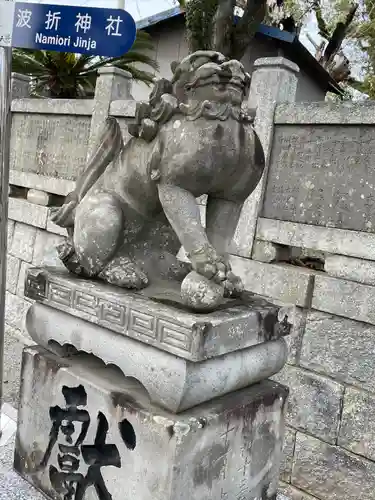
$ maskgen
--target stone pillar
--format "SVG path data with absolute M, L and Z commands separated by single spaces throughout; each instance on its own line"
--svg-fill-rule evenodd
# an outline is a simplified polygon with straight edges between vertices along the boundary
M 133 100 L 131 93 L 132 81 L 132 77 L 130 73 L 121 69 L 114 67 L 104 67 L 99 69 L 95 92 L 93 113 L 92 118 L 90 134 L 89 149 L 88 154 L 90 155 L 93 147 L 100 131 L 104 124 L 105 120 L 109 114 L 111 102 L 118 100 Z
M 286 387 L 266 379 L 281 370 L 286 361 L 287 351 L 284 337 L 291 329 L 279 308 L 259 297 L 207 314 L 196 314 L 175 305 L 152 300 L 145 295 L 78 279 L 71 275 L 38 268 L 29 270 L 26 279 L 25 296 L 36 301 L 27 313 L 27 330 L 39 347 L 26 348 L 23 357 L 15 468 L 21 475 L 51 498 L 62 498 L 64 491 L 86 491 L 87 486 L 99 486 L 97 495 L 94 488 L 88 488 L 85 500 L 134 498 L 138 500 L 198 500 L 217 499 L 276 500 L 284 432 L 284 409 L 288 391 Z
M 12 80 L 11 84 L 12 88 L 12 99 L 21 98 L 25 98 L 30 97 L 30 82 L 31 80 L 29 76 L 24 75 L 17 73 L 12 73 Z
M 243 209 L 232 245 L 231 253 L 251 259 L 258 215 L 262 203 L 262 199 L 266 182 L 268 162 L 272 143 L 274 116 L 275 104 L 282 102 L 294 102 L 296 98 L 299 68 L 295 63 L 281 57 L 263 58 L 255 60 L 248 103 L 249 109 L 256 109 L 255 127 L 263 146 L 266 157 L 266 168 L 262 180 L 246 202 Z

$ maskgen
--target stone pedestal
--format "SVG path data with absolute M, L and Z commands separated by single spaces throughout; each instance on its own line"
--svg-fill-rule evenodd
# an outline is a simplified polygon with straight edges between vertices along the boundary
M 41 346 L 24 350 L 19 424 L 15 460 L 15 466 L 19 473 L 53 499 L 66 500 L 103 500 L 133 498 L 140 500 L 242 499 L 247 500 L 275 500 L 283 438 L 283 411 L 288 390 L 281 385 L 265 380 L 283 367 L 288 352 L 283 337 L 290 331 L 287 319 L 282 317 L 279 308 L 254 295 L 239 302 L 228 302 L 221 310 L 208 314 L 195 314 L 186 310 L 158 290 L 148 289 L 147 295 L 125 291 L 44 269 L 31 269 L 27 273 L 25 295 L 37 301 L 28 311 L 27 326 L 30 335 Z
M 278 470 L 282 449 L 283 423 L 282 411 L 287 393 L 284 387 L 268 381 L 214 400 L 177 415 L 154 406 L 136 383 L 125 379 L 116 371 L 89 357 L 60 358 L 40 348 L 27 348 L 24 353 L 22 399 L 19 414 L 19 427 L 15 460 L 16 470 L 52 498 L 62 499 L 64 487 L 74 487 L 74 480 L 83 480 L 91 466 L 93 480 L 101 482 L 101 490 L 96 494 L 94 488 L 89 488 L 84 500 L 109 499 L 108 493 L 116 500 L 131 498 L 140 500 L 267 499 L 275 498 L 278 480 Z M 90 425 L 78 454 L 73 453 L 74 444 L 86 422 Z M 73 441 L 69 444 L 67 424 L 76 406 Z M 59 418 L 65 420 L 66 430 L 55 433 L 52 426 Z M 74 493 L 70 498 L 79 498 Z

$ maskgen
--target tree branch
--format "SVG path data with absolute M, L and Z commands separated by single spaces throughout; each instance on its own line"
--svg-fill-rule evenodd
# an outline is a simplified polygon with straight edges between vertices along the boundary
M 329 41 L 324 53 L 323 58 L 323 65 L 326 66 L 330 64 L 340 49 L 343 42 L 347 33 L 349 27 L 353 20 L 358 8 L 358 4 L 353 4 L 350 9 L 346 18 L 344 22 L 338 23 Z
M 232 52 L 232 48 L 234 27 L 234 9 L 236 5 L 236 0 L 219 0 L 217 10 L 213 20 L 212 41 L 212 48 L 230 58 Z
M 231 56 L 236 59 L 241 60 L 249 44 L 256 33 L 260 23 L 264 20 L 266 13 L 266 0 L 248 0 L 242 17 L 234 31 L 233 37 L 232 52 Z

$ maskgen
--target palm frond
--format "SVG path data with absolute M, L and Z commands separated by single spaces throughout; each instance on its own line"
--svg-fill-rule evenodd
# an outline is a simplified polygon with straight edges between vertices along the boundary
M 17 49 L 13 49 L 13 60 L 12 67 L 14 72 L 28 75 L 32 77 L 32 86 L 34 95 L 49 95 L 53 97 L 70 98 L 92 96 L 94 92 L 97 78 L 97 70 L 104 66 L 115 66 L 130 72 L 136 81 L 142 81 L 148 85 L 154 81 L 154 72 L 138 68 L 138 64 L 149 68 L 154 71 L 158 70 L 159 66 L 153 55 L 154 46 L 150 34 L 138 30 L 135 42 L 129 52 L 120 57 L 108 58 L 82 54 L 74 54 L 66 52 L 58 52 Z
M 142 82 L 149 86 L 153 83 L 155 79 L 155 75 L 149 72 L 142 70 L 141 70 L 130 64 L 122 68 L 123 69 L 127 71 L 131 74 L 133 79 L 138 82 Z

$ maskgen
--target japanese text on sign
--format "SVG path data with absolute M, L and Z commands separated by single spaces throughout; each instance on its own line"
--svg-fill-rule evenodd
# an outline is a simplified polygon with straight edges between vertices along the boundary
M 90 38 L 87 40 L 82 38 L 79 33 L 87 34 L 91 30 L 92 22 L 92 17 L 87 13 L 83 14 L 77 13 L 75 27 L 77 35 L 73 40 L 71 36 L 63 37 L 56 35 L 49 36 L 37 31 L 35 38 L 35 42 L 48 44 L 55 43 L 70 48 L 87 48 L 87 50 L 92 50 L 96 48 L 96 40 Z M 108 36 L 112 36 L 121 37 L 120 26 L 123 21 L 120 16 L 116 18 L 109 16 L 106 24 L 103 28 Z M 17 28 L 32 29 L 32 11 L 28 9 L 17 9 Z M 60 21 L 62 21 L 61 12 L 53 12 L 49 10 L 45 17 L 45 30 L 50 31 L 58 31 Z
M 134 20 L 128 12 L 120 9 L 114 9 L 43 4 L 37 3 L 16 2 L 13 7 L 11 23 L 12 29 L 7 28 L 11 35 L 11 43 L 12 47 L 79 53 L 111 57 L 120 57 L 130 50 L 136 38 L 136 25 Z M 0 0 L 0 5 L 4 0 Z

